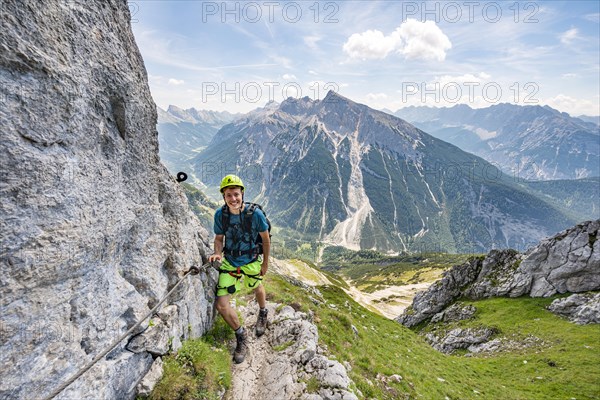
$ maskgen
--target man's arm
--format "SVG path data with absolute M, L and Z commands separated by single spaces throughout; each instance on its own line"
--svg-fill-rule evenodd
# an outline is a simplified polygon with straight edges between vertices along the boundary
M 211 262 L 216 261 L 222 261 L 222 256 L 224 240 L 224 235 L 215 235 L 214 244 L 214 254 L 209 257 L 209 261 Z
M 268 267 L 268 263 L 270 252 L 270 238 L 269 233 L 268 231 L 264 231 L 259 233 L 262 239 L 263 247 L 263 258 L 261 266 L 261 276 L 263 276 L 267 273 Z

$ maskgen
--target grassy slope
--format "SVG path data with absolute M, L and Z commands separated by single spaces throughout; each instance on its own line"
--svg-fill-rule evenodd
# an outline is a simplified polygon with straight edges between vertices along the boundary
M 557 398 L 600 399 L 600 350 L 600 325 L 577 326 L 555 316 L 543 308 L 553 299 L 503 298 L 472 302 L 479 310 L 472 324 L 495 325 L 505 336 L 533 334 L 543 340 L 548 346 L 490 356 L 465 357 L 460 355 L 444 355 L 434 350 L 417 334 L 393 321 L 386 319 L 366 310 L 351 299 L 340 289 L 332 286 L 319 288 L 328 304 L 314 305 L 304 291 L 272 275 L 266 282 L 270 300 L 287 304 L 299 303 L 304 311 L 313 310 L 321 342 L 341 361 L 348 361 L 352 367 L 350 375 L 365 398 L 392 399 L 445 399 L 552 399 Z M 384 384 L 376 378 L 378 374 L 400 374 L 403 378 L 402 382 Z M 353 333 L 352 324 L 358 329 L 358 337 Z
M 231 358 L 227 344 L 234 336 L 233 332 L 226 324 L 222 318 L 218 318 L 210 331 L 204 337 L 185 341 L 181 349 L 164 357 L 164 370 L 162 378 L 157 384 L 149 397 L 150 400 L 220 400 L 220 393 L 231 386 Z

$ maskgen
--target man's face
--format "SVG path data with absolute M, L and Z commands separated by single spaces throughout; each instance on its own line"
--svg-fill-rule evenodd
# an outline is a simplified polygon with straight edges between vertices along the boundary
M 230 209 L 237 209 L 241 208 L 242 204 L 242 191 L 240 187 L 227 187 L 223 193 L 224 199 L 226 203 Z

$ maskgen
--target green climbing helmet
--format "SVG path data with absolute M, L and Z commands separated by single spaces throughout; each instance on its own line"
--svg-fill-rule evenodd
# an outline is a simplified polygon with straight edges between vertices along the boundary
M 220 192 L 223 193 L 224 189 L 232 186 L 241 187 L 242 191 L 244 191 L 244 185 L 242 181 L 238 176 L 231 174 L 230 175 L 226 175 L 222 180 L 220 184 Z

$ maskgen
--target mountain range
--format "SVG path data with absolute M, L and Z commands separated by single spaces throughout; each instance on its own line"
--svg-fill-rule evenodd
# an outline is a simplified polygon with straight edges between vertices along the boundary
M 394 115 L 404 119 L 434 136 L 453 144 L 466 151 L 473 153 L 496 165 L 506 173 L 513 176 L 530 180 L 575 179 L 600 176 L 600 128 L 596 123 L 572 117 L 547 106 L 522 106 L 510 104 L 498 104 L 486 108 L 474 109 L 466 105 L 457 105 L 449 108 L 419 107 L 412 106 L 397 110 Z
M 344 246 L 351 249 L 375 249 L 391 252 L 406 251 L 431 247 L 448 252 L 480 252 L 496 247 L 510 247 L 521 249 L 549 234 L 573 224 L 576 219 L 562 208 L 542 198 L 485 160 L 428 134 L 399 118 L 354 102 L 331 91 L 323 100 L 289 98 L 280 104 L 272 104 L 248 114 L 222 128 L 213 138 L 207 148 L 193 159 L 194 172 L 210 188 L 215 188 L 224 173 L 238 173 L 247 184 L 246 196 L 262 202 L 267 207 L 275 224 L 300 234 L 306 239 Z
M 189 170 L 188 160 L 195 155 L 209 143 L 212 138 L 221 127 L 237 118 L 240 114 L 233 114 L 226 111 L 220 112 L 194 109 L 196 108 L 184 109 L 170 105 L 166 111 L 157 106 L 158 118 L 157 129 L 159 133 L 160 159 L 172 173 Z

